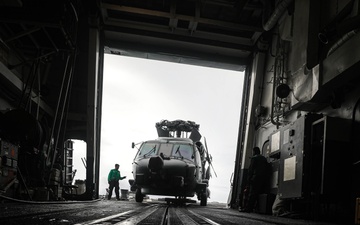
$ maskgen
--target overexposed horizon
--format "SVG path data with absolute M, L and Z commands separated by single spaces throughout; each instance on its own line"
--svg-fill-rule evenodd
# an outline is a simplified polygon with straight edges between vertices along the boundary
M 155 123 L 165 120 L 188 120 L 193 121 L 200 125 L 199 131 L 206 140 L 209 151 L 213 159 L 213 166 L 218 177 L 212 171 L 212 177 L 209 182 L 209 187 L 211 194 L 209 202 L 217 202 L 226 203 L 230 190 L 230 181 L 234 168 L 240 115 L 240 111 L 243 89 L 244 73 L 242 72 L 188 65 L 106 54 L 104 64 L 101 143 L 100 164 L 100 195 L 104 194 L 107 187 L 107 176 L 115 163 L 119 163 L 121 175 L 128 177 L 120 182 L 120 189 L 131 189 L 128 180 L 132 178 L 132 161 L 138 149 L 131 149 L 131 144 L 157 138 Z M 87 148 L 85 142 L 75 140 L 74 147 L 74 168 L 78 171 L 75 179 L 85 179 L 85 170 L 80 157 L 86 157 L 86 153 L 80 148 Z

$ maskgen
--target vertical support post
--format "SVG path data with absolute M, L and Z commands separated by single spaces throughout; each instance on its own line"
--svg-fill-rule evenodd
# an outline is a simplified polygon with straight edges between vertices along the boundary
M 91 198 L 98 193 L 98 190 L 94 190 L 97 182 L 98 184 L 98 175 L 95 170 L 98 153 L 99 149 L 97 144 L 98 140 L 97 132 L 98 124 L 98 114 L 97 116 L 98 108 L 98 77 L 99 69 L 98 71 L 99 63 L 99 30 L 95 27 L 89 27 L 89 38 L 88 71 L 88 87 L 87 110 L 87 159 L 86 182 L 86 197 Z
M 231 207 L 238 207 L 240 203 L 240 196 L 245 179 L 246 179 L 247 169 L 250 163 L 249 159 L 251 155 L 253 146 L 255 142 L 255 135 L 254 110 L 260 102 L 261 98 L 261 93 L 260 89 L 262 80 L 261 79 L 262 75 L 264 72 L 265 59 L 266 57 L 264 53 L 257 53 L 252 62 L 252 65 L 247 70 L 251 70 L 251 74 L 245 74 L 252 77 L 246 82 L 247 77 L 245 77 L 245 81 L 244 85 L 249 85 L 243 89 L 247 91 L 247 93 L 243 93 L 243 101 L 246 100 L 247 102 L 243 103 L 242 111 L 243 117 L 241 120 L 242 121 L 239 128 L 238 136 L 238 142 L 235 165 L 234 178 L 231 196 Z M 247 124 L 243 126 L 241 124 Z
M 255 110 L 256 106 L 260 104 L 261 98 L 261 91 L 262 82 L 261 77 L 262 79 L 264 73 L 265 57 L 266 57 L 264 53 L 258 53 L 254 58 L 252 66 L 251 80 L 249 92 L 249 98 L 247 110 L 247 117 L 246 121 L 247 121 L 245 129 L 245 136 L 243 142 L 243 153 L 241 165 L 241 169 L 247 168 L 251 164 L 249 159 L 251 156 L 253 146 L 254 148 L 255 136 Z
M 95 186 L 96 192 L 94 193 L 96 198 L 100 197 L 99 196 L 99 191 L 100 175 L 99 177 L 100 171 L 100 157 L 101 135 L 101 128 L 102 108 L 103 80 L 103 76 L 104 54 L 104 33 L 102 32 L 100 36 L 99 56 L 98 76 L 98 80 L 97 85 L 98 83 L 97 100 L 98 98 L 97 105 L 97 118 L 96 131 L 95 129 L 97 139 L 96 140 L 96 148 L 97 150 L 95 156 L 96 156 L 95 161 L 95 176 L 96 174 L 95 181 L 96 185 Z

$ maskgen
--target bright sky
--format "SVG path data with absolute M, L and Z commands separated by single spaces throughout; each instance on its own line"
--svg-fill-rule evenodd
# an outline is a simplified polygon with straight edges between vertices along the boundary
M 130 144 L 157 138 L 155 123 L 164 119 L 169 120 L 189 120 L 200 124 L 199 132 L 206 138 L 208 148 L 213 160 L 213 166 L 217 175 L 213 172 L 209 184 L 211 194 L 209 202 L 214 201 L 223 203 L 227 202 L 230 189 L 230 181 L 234 168 L 243 87 L 244 75 L 240 72 L 203 67 L 113 55 L 105 54 L 103 98 L 100 179 L 100 195 L 105 194 L 105 190 L 108 186 L 107 181 L 107 176 L 110 170 L 114 168 L 114 163 L 119 163 L 121 175 L 128 177 L 120 182 L 120 189 L 130 189 L 128 178 L 132 179 L 132 162 L 137 150 L 132 148 Z M 85 149 L 86 144 L 81 141 L 74 144 L 74 167 L 77 171 L 75 179 L 85 179 L 85 169 L 80 159 L 86 156 Z

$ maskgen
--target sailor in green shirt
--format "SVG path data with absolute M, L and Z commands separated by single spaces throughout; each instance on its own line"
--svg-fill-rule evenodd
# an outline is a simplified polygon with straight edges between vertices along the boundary
M 126 177 L 127 176 L 121 177 L 119 169 L 119 164 L 115 164 L 115 169 L 112 169 L 109 173 L 108 177 L 109 189 L 108 200 L 112 199 L 111 198 L 112 192 L 115 187 L 115 192 L 117 200 L 120 200 L 119 195 L 119 180 L 125 179 Z

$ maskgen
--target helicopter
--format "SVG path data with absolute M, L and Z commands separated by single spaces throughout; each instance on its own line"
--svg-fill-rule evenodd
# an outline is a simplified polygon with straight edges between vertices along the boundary
M 210 166 L 216 175 L 215 171 L 212 165 L 212 158 L 207 149 L 206 139 L 204 138 L 205 145 L 200 141 L 202 137 L 199 131 L 199 125 L 192 121 L 176 120 L 173 121 L 163 120 L 155 124 L 157 130 L 158 138 L 154 140 L 150 140 L 138 143 L 139 144 L 132 143 L 132 148 L 140 145 L 133 161 L 132 166 L 133 179 L 129 179 L 130 187 L 131 191 L 135 192 L 135 198 L 136 202 L 142 202 L 146 195 L 172 196 L 176 198 L 166 198 L 167 203 L 174 202 L 172 203 L 192 202 L 188 197 L 194 197 L 196 194 L 201 206 L 206 206 L 208 197 L 210 199 L 209 180 L 211 176 Z

